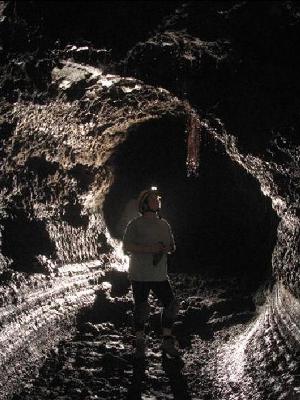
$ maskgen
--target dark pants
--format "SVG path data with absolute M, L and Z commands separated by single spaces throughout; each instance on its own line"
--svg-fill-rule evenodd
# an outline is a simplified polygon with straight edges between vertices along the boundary
M 148 320 L 150 309 L 148 302 L 148 297 L 151 289 L 163 306 L 163 309 L 161 321 L 162 328 L 172 328 L 174 320 L 178 311 L 178 306 L 171 287 L 169 281 L 165 280 L 166 281 L 132 281 L 132 285 L 134 301 L 134 327 L 136 331 L 142 331 L 147 320 Z

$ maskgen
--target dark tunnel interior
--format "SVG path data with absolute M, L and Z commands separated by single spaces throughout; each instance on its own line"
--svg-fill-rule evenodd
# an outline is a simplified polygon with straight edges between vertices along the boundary
M 270 199 L 263 195 L 258 182 L 241 167 L 230 159 L 224 150 L 206 140 L 201 142 L 199 175 L 195 177 L 187 177 L 186 164 L 186 135 L 184 121 L 172 117 L 146 123 L 131 130 L 127 140 L 119 146 L 109 162 L 114 171 L 115 180 L 105 200 L 103 210 L 108 229 L 113 237 L 121 239 L 124 227 L 119 224 L 124 209 L 129 200 L 136 197 L 140 191 L 153 185 L 158 187 L 162 194 L 162 216 L 168 220 L 172 227 L 177 247 L 176 252 L 169 257 L 169 272 L 200 273 L 210 278 L 227 277 L 235 277 L 246 281 L 248 289 L 254 290 L 271 275 L 271 264 L 272 252 L 275 244 L 278 219 L 272 208 Z

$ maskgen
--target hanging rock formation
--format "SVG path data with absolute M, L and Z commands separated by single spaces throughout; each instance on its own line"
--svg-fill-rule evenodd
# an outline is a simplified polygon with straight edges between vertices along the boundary
M 249 399 L 249 389 L 243 382 L 253 382 L 255 399 L 286 398 L 299 383 L 300 308 L 299 243 L 300 228 L 299 197 L 299 117 L 297 95 L 299 88 L 298 72 L 295 61 L 300 35 L 299 9 L 296 2 L 191 2 L 166 6 L 165 13 L 180 5 L 158 25 L 162 15 L 154 12 L 153 26 L 145 26 L 134 43 L 121 39 L 120 57 L 101 46 L 109 47 L 109 39 L 94 39 L 84 20 L 78 32 L 78 39 L 67 22 L 64 27 L 73 43 L 63 43 L 64 31 L 50 30 L 47 21 L 53 22 L 53 15 L 46 7 L 44 11 L 33 1 L 28 12 L 18 1 L 15 6 L 1 2 L 1 52 L 4 61 L 1 65 L 0 152 L 1 156 L 0 195 L 0 313 L 1 331 L 0 358 L 1 395 L 3 399 L 18 387 L 17 377 L 24 379 L 42 364 L 44 354 L 61 339 L 70 336 L 78 311 L 93 304 L 97 291 L 103 290 L 103 276 L 108 266 L 125 264 L 117 240 L 110 234 L 103 212 L 104 203 L 116 180 L 117 160 L 123 148 L 137 132 L 141 136 L 146 125 L 170 119 L 182 126 L 182 138 L 188 142 L 188 166 L 195 174 L 201 167 L 201 158 L 212 147 L 226 158 L 228 163 L 257 181 L 259 189 L 272 206 L 270 228 L 276 232 L 276 243 L 267 244 L 273 248 L 271 271 L 267 272 L 265 289 L 254 323 L 232 343 L 219 350 L 219 387 L 220 397 L 225 386 L 229 397 L 240 390 L 240 398 Z M 33 14 L 44 19 L 46 28 L 34 19 Z

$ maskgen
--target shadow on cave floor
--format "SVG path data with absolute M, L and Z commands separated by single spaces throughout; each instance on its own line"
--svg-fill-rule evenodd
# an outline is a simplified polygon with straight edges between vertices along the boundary
M 216 350 L 232 337 L 244 330 L 248 323 L 253 319 L 255 307 L 252 298 L 241 293 L 234 280 L 205 280 L 198 274 L 171 274 L 170 278 L 176 295 L 181 305 L 179 314 L 175 323 L 174 330 L 182 355 L 180 359 L 169 359 L 164 357 L 160 349 L 160 306 L 154 297 L 150 295 L 151 314 L 147 328 L 148 348 L 146 362 L 135 362 L 132 355 L 133 343 L 132 316 L 133 307 L 132 296 L 126 272 L 109 269 L 104 276 L 93 307 L 82 311 L 78 318 L 77 330 L 72 340 L 61 342 L 57 348 L 52 351 L 40 372 L 38 378 L 28 383 L 22 393 L 14 396 L 12 400 L 35 400 L 48 398 L 65 399 L 116 399 L 120 400 L 131 399 L 210 399 L 214 400 L 219 399 L 213 388 L 214 372 L 211 368 L 211 361 L 216 359 Z

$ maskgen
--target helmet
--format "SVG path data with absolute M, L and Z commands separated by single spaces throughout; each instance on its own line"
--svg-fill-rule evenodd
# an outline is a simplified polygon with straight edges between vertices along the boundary
M 147 211 L 147 203 L 146 201 L 150 194 L 154 193 L 155 194 L 159 196 L 160 194 L 158 191 L 157 187 L 152 187 L 149 189 L 144 190 L 139 194 L 138 201 L 138 209 L 141 214 L 143 214 L 143 212 Z

